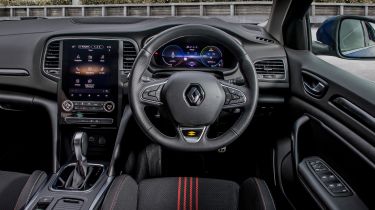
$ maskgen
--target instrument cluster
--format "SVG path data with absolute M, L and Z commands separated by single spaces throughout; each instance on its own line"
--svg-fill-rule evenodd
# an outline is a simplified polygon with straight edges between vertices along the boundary
M 168 43 L 162 47 L 154 53 L 153 61 L 153 65 L 158 68 L 189 68 L 187 69 L 202 68 L 217 69 L 224 68 L 231 69 L 236 66 L 236 60 L 232 54 L 222 45 L 213 41 L 205 39 L 202 37 L 184 37 L 172 41 Z

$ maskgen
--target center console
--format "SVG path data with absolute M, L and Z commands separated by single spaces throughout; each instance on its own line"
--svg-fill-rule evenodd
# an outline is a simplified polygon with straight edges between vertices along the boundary
M 88 209 L 96 209 L 100 204 L 113 178 L 108 173 L 116 140 L 121 138 L 118 133 L 122 110 L 122 74 L 124 54 L 123 50 L 124 41 L 120 39 L 86 38 L 62 38 L 58 40 L 60 44 L 60 61 L 61 69 L 58 84 L 58 142 L 57 147 L 58 171 L 51 176 L 48 182 L 37 194 L 25 208 L 29 210 Z
M 38 191 L 38 192 L 25 208 L 27 210 L 63 210 L 67 209 L 71 210 L 92 209 L 98 209 L 101 201 L 104 197 L 106 191 L 110 185 L 113 177 L 110 177 L 106 174 L 107 166 L 99 163 L 89 163 L 86 157 L 88 144 L 87 139 L 87 134 L 84 132 L 77 132 L 73 137 L 72 142 L 74 149 L 74 153 L 76 157 L 75 162 L 67 164 L 60 168 L 59 172 L 52 175 L 44 187 Z

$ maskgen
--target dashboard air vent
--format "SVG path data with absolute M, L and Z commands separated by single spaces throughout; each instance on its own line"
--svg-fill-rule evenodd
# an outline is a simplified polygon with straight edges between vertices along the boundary
M 45 74 L 57 79 L 58 78 L 59 78 L 61 68 L 60 59 L 60 55 L 61 41 L 53 41 L 48 44 L 48 45 L 45 52 L 43 66 L 43 70 Z
M 273 60 L 263 60 L 255 62 L 254 66 L 258 75 L 258 79 L 277 80 L 285 79 L 285 65 L 283 60 L 275 59 Z
M 275 43 L 275 41 L 267 38 L 262 37 L 258 37 L 257 35 L 256 39 L 264 42 L 271 43 Z
M 137 50 L 135 45 L 131 42 L 127 41 L 123 41 L 123 70 L 131 70 L 135 60 L 137 56 Z
M 128 78 L 138 53 L 137 54 L 137 49 L 135 44 L 129 41 L 123 41 L 123 69 L 122 67 L 120 74 L 121 72 L 122 82 L 126 83 L 127 81 L 128 83 Z

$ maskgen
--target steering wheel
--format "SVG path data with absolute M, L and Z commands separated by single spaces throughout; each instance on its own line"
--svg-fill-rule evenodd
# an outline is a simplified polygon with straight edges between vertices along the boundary
M 153 38 L 141 49 L 136 59 L 131 73 L 129 79 L 129 101 L 134 117 L 147 136 L 157 143 L 172 149 L 184 151 L 212 151 L 228 145 L 238 138 L 245 130 L 249 124 L 254 114 L 257 105 L 258 97 L 258 82 L 256 72 L 251 60 L 240 43 L 227 33 L 219 29 L 205 25 L 193 25 L 189 24 L 173 27 L 164 31 Z M 170 41 L 183 37 L 189 37 L 192 36 L 200 36 L 209 38 L 215 40 L 230 50 L 237 59 L 239 63 L 239 67 L 245 79 L 245 86 L 237 86 L 218 79 L 213 75 L 209 73 L 197 71 L 182 71 L 173 73 L 169 78 L 157 79 L 147 82 L 143 81 L 142 76 L 149 66 L 155 51 Z M 171 115 L 171 119 L 177 131 L 177 136 L 171 137 L 164 134 L 157 128 L 153 124 L 145 113 L 145 106 L 164 106 Z M 231 128 L 218 137 L 210 138 L 206 135 L 210 125 L 214 123 L 223 109 L 239 108 L 243 111 Z

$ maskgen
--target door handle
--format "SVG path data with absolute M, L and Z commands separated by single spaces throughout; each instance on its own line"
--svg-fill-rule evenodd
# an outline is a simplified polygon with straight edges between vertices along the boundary
M 304 81 L 303 83 L 305 88 L 309 90 L 311 92 L 317 95 L 321 94 L 325 89 L 326 88 L 325 85 L 320 82 L 319 82 L 316 84 L 308 84 L 308 83 Z
M 328 88 L 328 83 L 316 76 L 315 75 L 305 71 L 303 71 L 302 74 L 302 79 L 303 87 L 306 93 L 315 98 L 322 98 L 325 94 Z

